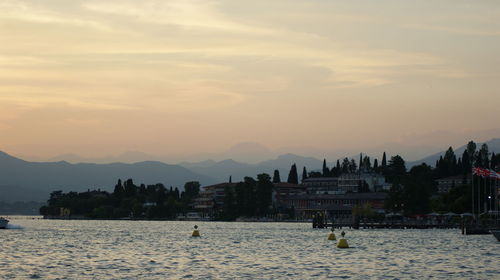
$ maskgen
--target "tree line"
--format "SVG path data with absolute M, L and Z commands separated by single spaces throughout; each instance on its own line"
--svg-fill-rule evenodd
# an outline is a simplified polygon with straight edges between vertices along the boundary
M 342 161 L 338 160 L 332 168 L 327 167 L 325 158 L 321 171 L 315 171 L 307 172 L 307 168 L 303 166 L 302 179 L 321 177 L 337 177 L 343 174 L 348 174 L 364 172 L 382 174 L 391 185 L 385 205 L 386 210 L 392 212 L 403 212 L 408 215 L 429 213 L 430 211 L 463 213 L 471 211 L 472 200 L 470 178 L 472 167 L 478 167 L 496 169 L 500 163 L 500 156 L 489 152 L 488 144 L 482 144 L 479 150 L 475 142 L 469 141 L 461 156 L 457 157 L 452 147 L 448 148 L 444 155 L 437 160 L 434 167 L 423 163 L 407 170 L 405 160 L 399 155 L 393 156 L 388 160 L 385 151 L 380 162 L 376 158 L 372 161 L 370 157 L 361 155 L 357 164 L 354 159 L 344 158 Z M 461 176 L 462 180 L 447 193 L 443 194 L 437 194 L 437 179 L 451 176 Z M 293 164 L 290 169 L 287 182 L 293 184 L 299 183 L 296 164 Z M 484 186 L 480 191 L 481 200 L 485 201 L 491 194 Z M 481 186 L 486 179 L 474 176 L 474 181 L 477 186 Z M 273 179 L 274 184 L 280 182 L 279 171 L 275 169 Z
M 498 156 L 488 151 L 488 147 L 485 143 L 478 150 L 475 143 L 471 140 L 461 157 L 457 157 L 451 147 L 437 161 L 434 168 L 424 163 L 407 170 L 405 160 L 399 155 L 392 156 L 388 161 L 385 151 L 379 164 L 376 158 L 372 161 L 371 157 L 360 155 L 358 163 L 353 159 L 338 160 L 332 168 L 327 167 L 325 159 L 321 170 L 308 172 L 305 166 L 302 171 L 302 180 L 317 177 L 337 177 L 343 174 L 367 172 L 382 174 L 391 185 L 385 204 L 386 212 L 403 212 L 407 215 L 422 214 L 434 211 L 462 213 L 471 211 L 471 186 L 466 179 L 473 167 L 496 168 L 500 161 Z M 121 218 L 173 219 L 178 215 L 192 210 L 192 203 L 200 191 L 200 184 L 196 182 L 187 182 L 182 193 L 176 188 L 167 188 L 162 184 L 146 185 L 135 185 L 131 178 L 123 182 L 119 179 L 112 193 L 98 190 L 78 193 L 74 192 L 64 193 L 60 191 L 52 192 L 46 206 L 41 207 L 40 213 L 44 215 L 59 215 L 60 208 L 70 209 L 71 214 L 100 219 Z M 279 171 L 275 170 L 272 178 L 267 173 L 260 174 L 255 178 L 245 177 L 243 181 L 225 189 L 224 203 L 221 209 L 215 209 L 216 219 L 225 220 L 233 220 L 239 217 L 263 217 L 277 212 L 276 206 L 272 204 L 273 183 L 281 183 Z M 462 176 L 463 180 L 448 193 L 441 195 L 437 194 L 436 179 L 448 176 Z M 292 164 L 287 179 L 288 183 L 299 184 L 297 165 Z M 488 196 L 487 189 L 481 189 L 481 196 Z M 480 183 L 483 178 L 475 178 Z
M 174 219 L 178 214 L 190 211 L 190 203 L 198 194 L 200 190 L 200 185 L 198 181 L 187 182 L 184 187 L 184 191 L 180 192 L 178 188 L 167 188 L 162 184 L 147 185 L 141 184 L 138 187 L 131 178 L 123 182 L 118 180 L 113 192 L 109 193 L 105 191 L 97 190 L 78 193 L 74 192 L 63 193 L 62 191 L 56 191 L 52 192 L 46 206 L 40 207 L 40 214 L 50 216 L 59 216 L 61 208 L 69 209 L 71 215 L 91 218 L 102 219 L 137 218 L 160 219 Z
M 225 189 L 225 194 L 223 208 L 217 219 L 226 220 L 233 220 L 239 217 L 264 217 L 276 211 L 271 207 L 272 201 L 272 196 L 273 184 L 269 175 L 265 173 L 261 174 L 257 175 L 257 180 L 251 177 L 245 177 L 243 181 L 236 184 L 233 188 L 228 185 Z

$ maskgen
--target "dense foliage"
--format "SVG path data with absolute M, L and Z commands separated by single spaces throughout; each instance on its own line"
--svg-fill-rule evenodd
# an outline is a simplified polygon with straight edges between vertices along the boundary
M 167 189 L 161 184 L 150 185 L 146 186 L 142 183 L 139 187 L 133 183 L 132 179 L 128 179 L 123 184 L 119 179 L 112 193 L 98 190 L 79 193 L 74 192 L 64 193 L 61 191 L 55 191 L 51 193 L 47 205 L 42 207 L 39 212 L 43 215 L 52 215 L 56 216 L 60 215 L 61 208 L 70 210 L 71 215 L 102 219 L 131 218 L 146 218 L 153 219 L 174 218 L 180 213 L 185 213 L 190 210 L 190 204 L 193 198 L 197 196 L 201 185 L 197 182 L 189 182 L 185 184 L 183 193 L 176 188 Z
M 225 220 L 232 220 L 238 217 L 263 217 L 271 213 L 272 210 L 271 205 L 273 184 L 269 175 L 264 173 L 257 175 L 257 180 L 250 177 L 245 177 L 243 182 L 238 183 L 234 188 L 226 188 L 225 191 L 224 207 L 220 219 Z

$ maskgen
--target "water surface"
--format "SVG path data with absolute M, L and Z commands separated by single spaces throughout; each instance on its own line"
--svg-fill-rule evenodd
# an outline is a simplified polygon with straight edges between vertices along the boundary
M 310 224 L 282 223 L 246 223 L 196 222 L 200 228 L 201 238 L 190 237 L 195 222 L 143 221 L 33 220 L 13 217 L 11 223 L 13 228 L 0 231 L 0 279 L 28 278 L 37 279 L 178 279 L 186 278 L 203 279 L 306 279 L 310 278 L 355 279 L 415 279 L 419 278 L 450 279 L 500 279 L 500 244 L 492 235 L 464 236 L 457 230 L 346 230 L 350 249 L 337 249 L 334 241 L 327 241 L 328 230 L 312 229 Z

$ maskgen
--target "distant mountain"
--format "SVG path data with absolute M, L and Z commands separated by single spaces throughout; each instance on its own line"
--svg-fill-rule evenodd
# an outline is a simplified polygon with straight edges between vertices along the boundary
M 205 161 L 198 163 L 186 163 L 180 164 L 183 166 L 197 173 L 215 178 L 220 182 L 228 182 L 230 175 L 232 178 L 233 182 L 240 181 L 246 176 L 254 177 L 258 174 L 265 172 L 265 173 L 269 173 L 269 167 L 253 164 L 242 163 L 229 159 L 230 160 L 217 161 Z
M 322 168 L 323 161 L 312 157 L 305 157 L 289 153 L 282 155 L 278 156 L 275 160 L 269 160 L 261 162 L 260 165 L 267 166 L 273 169 L 286 169 L 287 173 L 294 162 L 297 166 L 297 167 L 301 167 L 300 172 L 305 165 L 309 171 Z
M 261 173 L 266 173 L 272 176 L 275 169 L 280 170 L 280 176 L 282 181 L 286 181 L 292 164 L 296 163 L 299 173 L 299 178 L 301 174 L 303 166 L 306 166 L 309 172 L 316 169 L 321 169 L 322 165 L 322 161 L 312 157 L 307 157 L 291 154 L 279 155 L 276 159 L 268 160 L 255 164 L 242 163 L 231 159 L 220 161 L 212 161 L 212 160 L 195 163 L 181 163 L 181 165 L 197 173 L 212 177 L 217 179 L 221 182 L 227 182 L 231 175 L 233 182 L 240 181 L 246 176 L 253 177 Z
M 50 158 L 46 160 L 47 162 L 66 161 L 72 163 L 114 163 L 118 162 L 123 163 L 134 163 L 144 161 L 162 161 L 160 158 L 144 153 L 136 151 L 128 151 L 121 154 L 115 156 L 99 157 L 83 157 L 76 154 L 65 154 Z
M 447 150 L 443 150 L 443 151 L 436 153 L 416 161 L 411 162 L 407 162 L 407 168 L 411 168 L 411 167 L 425 163 L 431 166 L 435 166 L 436 161 L 439 160 L 440 156 L 444 156 Z M 486 143 L 488 145 L 489 151 L 490 152 L 500 153 L 500 138 L 495 138 L 491 140 L 483 143 L 476 143 L 478 149 L 480 148 L 482 144 Z M 466 148 L 466 145 L 461 146 L 461 147 L 454 149 L 454 151 L 457 157 L 461 157 Z
M 136 184 L 143 183 L 147 184 L 162 183 L 166 186 L 182 187 L 186 181 L 198 181 L 202 184 L 211 184 L 217 182 L 213 178 L 198 174 L 180 166 L 151 161 L 128 164 L 123 163 L 101 164 L 84 163 L 72 164 L 64 161 L 54 162 L 29 162 L 11 156 L 0 151 L 0 201 L 26 200 L 47 201 L 50 192 L 55 190 L 72 191 L 82 191 L 97 188 L 104 190 L 112 191 L 117 180 L 132 178 Z

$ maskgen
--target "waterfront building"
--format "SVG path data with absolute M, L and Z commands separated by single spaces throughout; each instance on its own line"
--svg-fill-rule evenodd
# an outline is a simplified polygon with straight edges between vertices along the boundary
M 339 186 L 338 188 L 339 180 L 337 177 L 313 177 L 302 180 L 302 186 L 306 189 L 307 194 L 333 194 L 340 193 Z
M 388 191 L 390 190 L 391 184 L 387 182 L 386 183 L 385 176 L 381 175 L 382 174 L 374 173 L 367 172 L 365 173 L 361 173 L 360 175 L 360 179 L 368 186 L 368 190 L 371 192 Z
M 221 183 L 219 184 L 211 185 L 203 187 L 203 190 L 200 191 L 198 196 L 195 200 L 193 205 L 195 210 L 202 212 L 204 216 L 208 216 L 212 217 L 215 216 L 216 211 L 220 211 L 224 203 L 225 191 L 226 187 L 234 189 L 237 183 Z
M 347 173 L 343 174 L 338 177 L 316 177 L 304 179 L 301 184 L 305 187 L 308 194 L 341 194 L 353 192 L 372 192 L 385 191 L 389 190 L 391 185 L 385 181 L 385 177 L 383 175 L 374 173 L 363 172 L 361 173 Z
M 453 187 L 458 186 L 465 184 L 470 184 L 471 182 L 471 178 L 469 174 L 465 179 L 463 175 L 459 175 L 457 176 L 453 176 L 442 178 L 436 180 L 438 187 L 438 193 L 448 193 Z
M 305 187 L 301 185 L 282 182 L 282 183 L 273 183 L 272 202 L 274 204 L 280 204 L 285 197 L 298 195 L 307 193 L 306 192 L 306 188 Z
M 358 173 L 347 173 L 340 175 L 338 178 L 338 189 L 339 193 L 359 192 L 363 184 L 363 179 L 362 179 L 360 174 Z
M 334 194 L 309 194 L 290 196 L 283 199 L 283 204 L 288 208 L 294 208 L 296 216 L 303 219 L 307 219 L 319 211 L 326 213 L 328 218 L 339 219 L 349 219 L 352 215 L 353 208 L 357 206 L 370 206 L 374 213 L 384 213 L 384 203 L 388 193 L 382 192 L 378 192 L 376 193 L 356 193 Z

